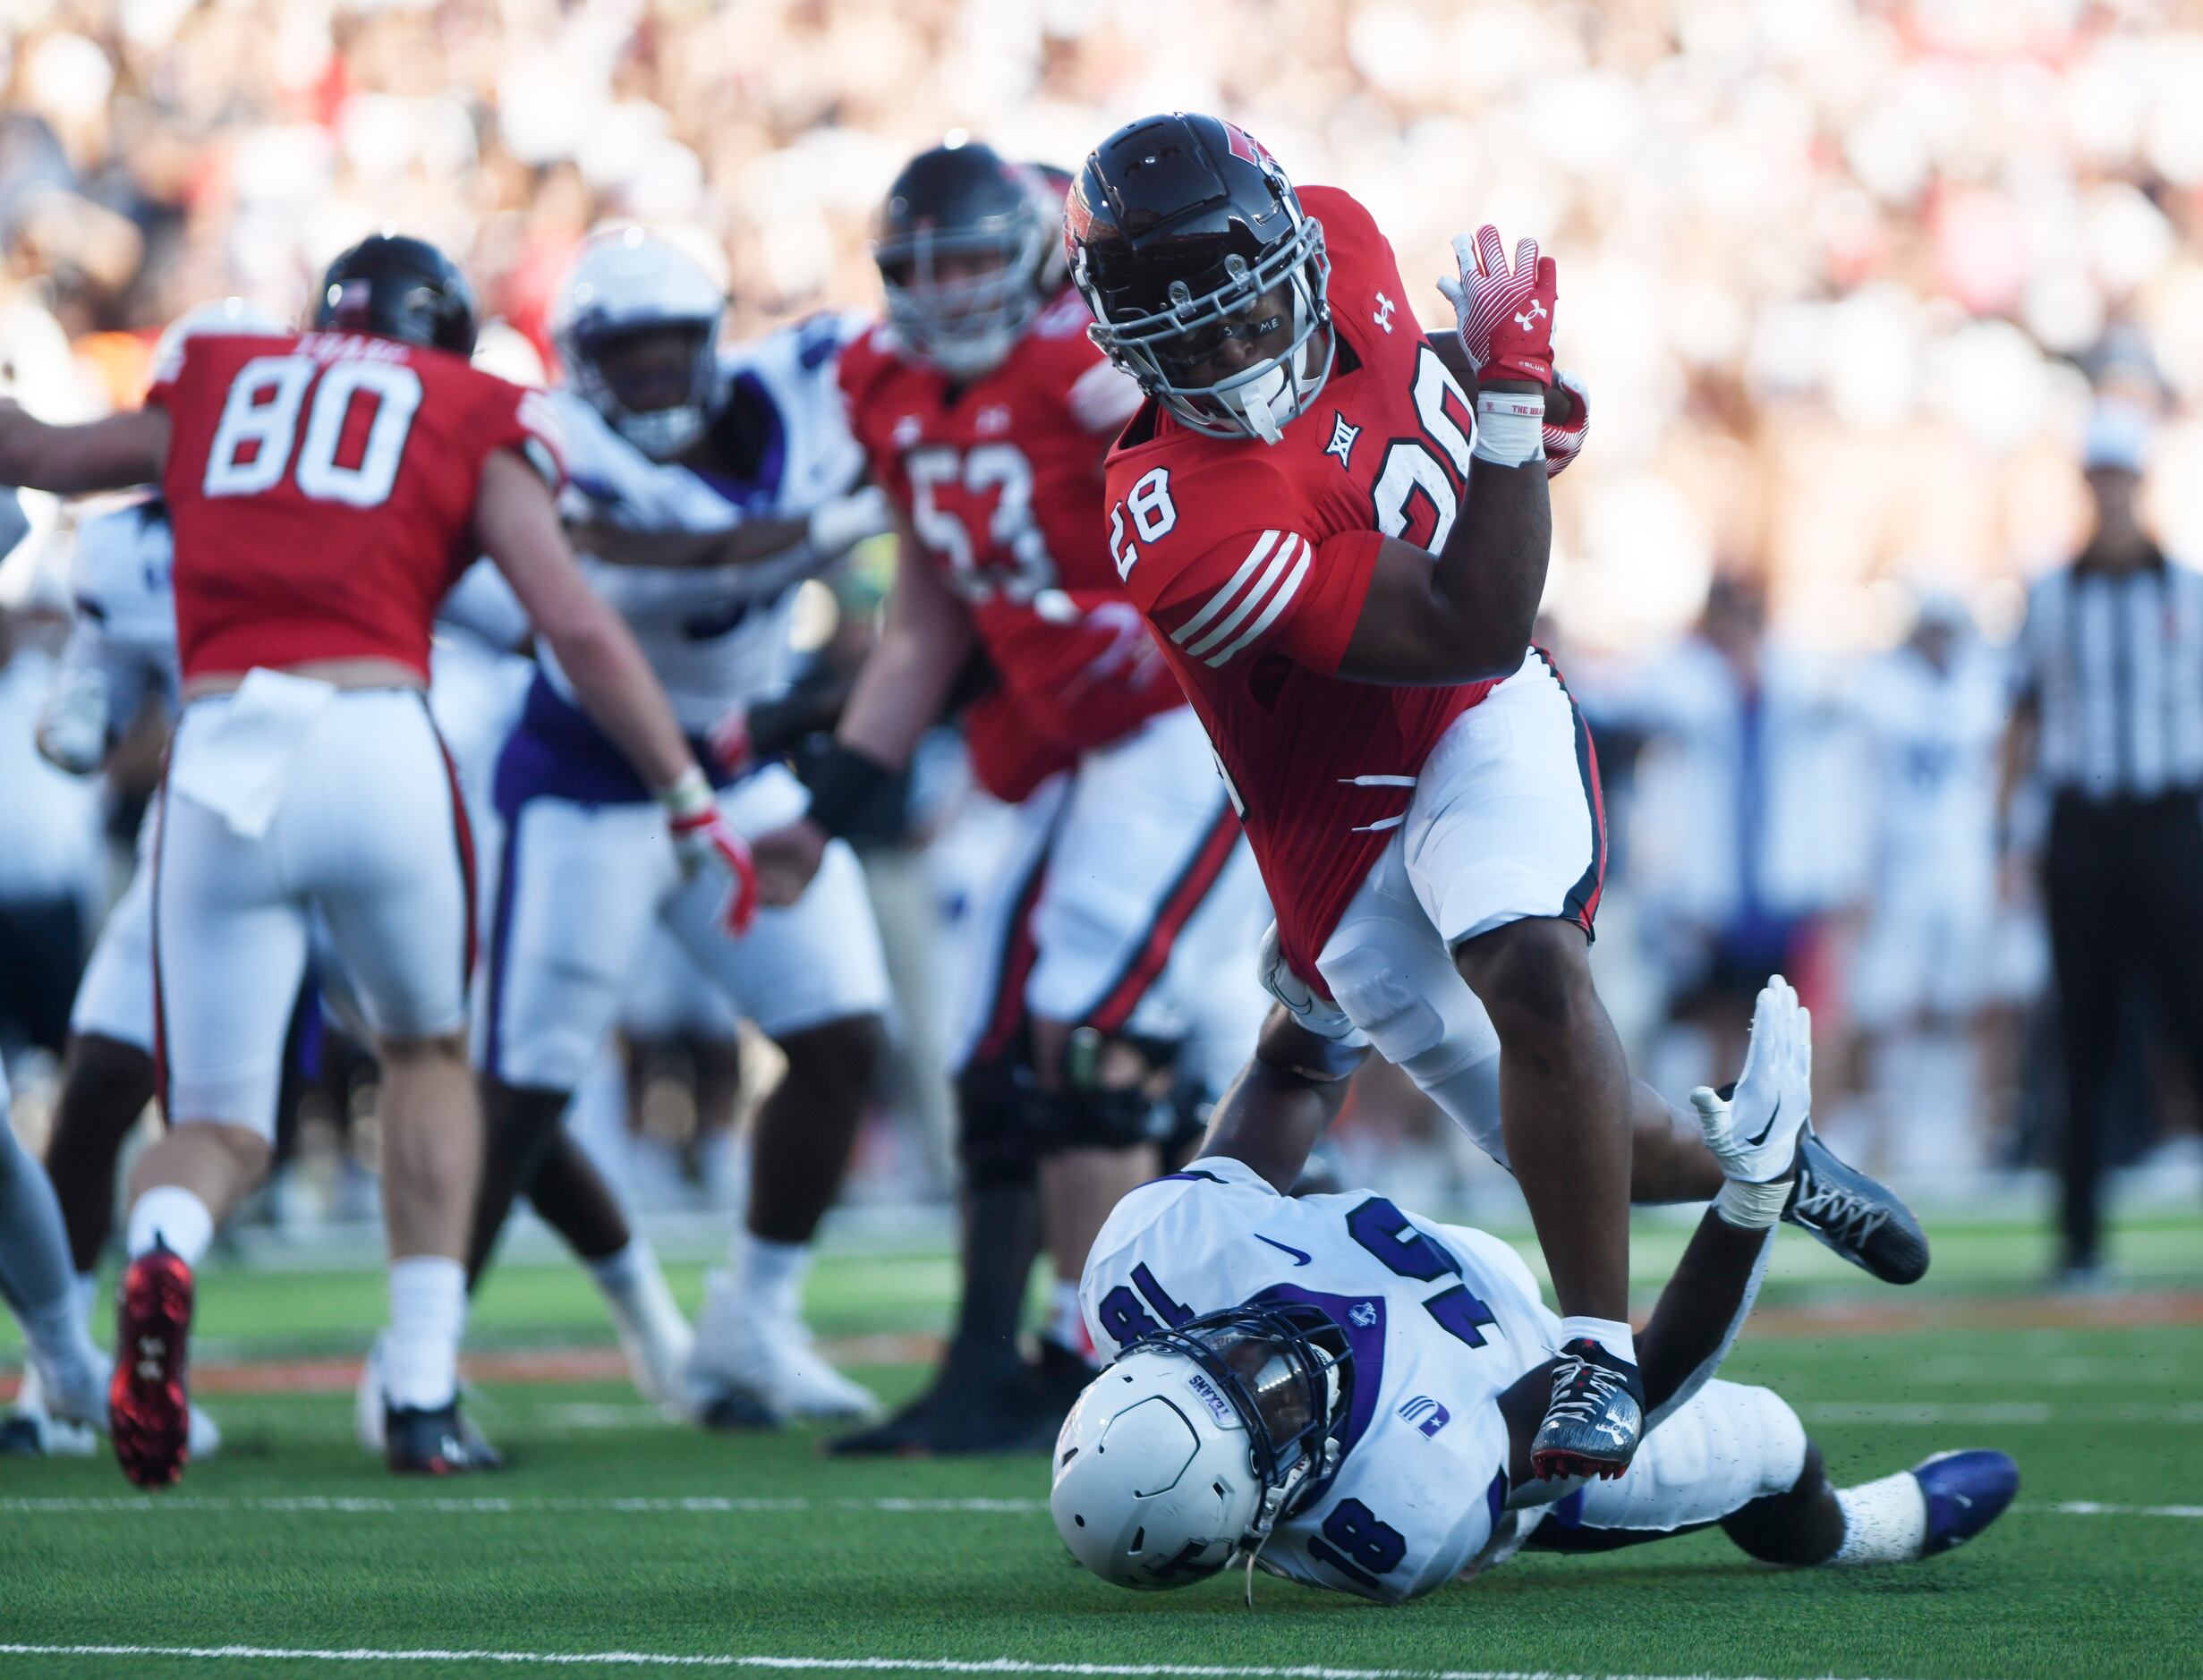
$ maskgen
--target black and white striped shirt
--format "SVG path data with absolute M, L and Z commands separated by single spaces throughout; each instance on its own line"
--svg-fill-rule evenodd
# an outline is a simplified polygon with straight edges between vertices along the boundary
M 2038 774 L 2053 791 L 2096 800 L 2147 799 L 2203 791 L 2203 573 L 2156 557 L 2122 574 L 2090 564 L 2087 555 L 2038 580 L 2030 591 L 2026 621 L 2014 653 L 2019 696 L 2039 708 Z

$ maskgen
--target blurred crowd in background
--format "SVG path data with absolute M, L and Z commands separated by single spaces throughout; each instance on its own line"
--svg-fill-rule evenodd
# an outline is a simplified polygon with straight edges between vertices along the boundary
M 1122 120 L 1168 106 L 1229 112 L 1301 181 L 1342 184 L 1370 204 L 1411 283 L 1448 271 L 1450 236 L 1484 219 L 1559 258 L 1561 358 L 1592 389 L 1595 437 L 1558 493 L 1549 634 L 1598 729 L 1618 845 L 1597 961 L 1639 1065 L 1673 1092 L 1732 1063 L 1756 964 L 1788 966 L 1817 1012 L 1824 1128 L 1916 1183 L 1969 1183 L 2039 1158 L 2057 1106 L 2026 804 L 1999 813 L 1995 771 L 2025 581 L 2076 548 L 2088 526 L 2080 444 L 2091 409 L 2108 398 L 2147 418 L 2145 507 L 2169 552 L 2203 556 L 2203 7 L 2051 0 L 1221 0 L 1162 10 L 1083 0 L 0 0 L 0 390 L 56 419 L 134 402 L 157 329 L 191 304 L 232 293 L 295 316 L 310 275 L 361 233 L 387 223 L 464 253 L 518 376 L 544 372 L 546 303 L 585 231 L 608 217 L 694 225 L 721 249 L 739 334 L 829 305 L 875 305 L 867 222 L 902 160 L 960 127 L 1014 155 L 1068 166 Z M 123 845 L 155 758 L 143 751 L 102 788 L 53 773 L 31 751 L 43 642 L 65 614 L 66 513 L 32 505 L 33 530 L 0 568 L 0 889 L 77 895 L 94 916 L 107 883 L 97 836 Z M 718 1050 L 641 1048 L 627 1120 L 644 1139 L 684 1139 L 662 1193 L 714 1180 L 710 1143 L 764 1073 Z M 902 832 L 874 848 L 919 943 L 953 940 L 964 836 L 984 823 L 944 746 Z M 924 1071 L 924 999 L 906 995 L 913 1053 L 870 1150 L 874 1189 L 940 1185 L 940 1096 Z M 1399 1086 L 1373 1080 L 1339 1141 L 1360 1175 L 1426 1151 L 1462 1192 L 1463 1149 Z M 2195 1127 L 2185 1072 L 2139 1054 L 2114 1149 L 2126 1160 Z M 876 554 L 820 600 L 814 640 L 829 666 L 861 651 L 881 575 Z M 1923 910 L 1957 895 L 1975 908 L 1962 941 Z M 6 997 L 0 1034 L 46 1036 Z M 1447 318 L 1434 287 L 1408 301 L 1427 323 Z

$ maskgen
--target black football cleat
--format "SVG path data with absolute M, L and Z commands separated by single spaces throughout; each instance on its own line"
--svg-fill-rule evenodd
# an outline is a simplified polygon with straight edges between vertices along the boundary
M 1551 1399 L 1532 1444 L 1532 1473 L 1540 1480 L 1578 1477 L 1617 1478 L 1627 1471 L 1643 1435 L 1644 1397 L 1639 1371 L 1588 1337 L 1579 1337 L 1562 1345 L 1554 1370 Z
M 1892 1190 L 1837 1158 L 1808 1126 L 1800 1138 L 1797 1189 L 1782 1217 L 1808 1232 L 1827 1248 L 1884 1282 L 1900 1285 L 1916 1283 L 1928 1269 L 1929 1246 L 1919 1220 Z
M 194 1285 L 190 1266 L 159 1242 L 128 1265 L 118 1289 L 115 1366 L 108 1386 L 109 1438 L 124 1476 L 138 1488 L 160 1489 L 175 1483 L 189 1460 L 190 1407 L 186 1390 L 187 1344 L 193 1310 Z
M 949 1367 L 931 1387 L 879 1425 L 829 1441 L 826 1451 L 835 1455 L 957 1456 L 989 1455 L 1046 1454 L 1051 1450 L 1069 1406 L 1092 1375 L 1074 1353 L 1042 1345 L 1042 1362 L 1008 1364 L 963 1379 Z M 1068 1383 L 1073 1364 L 1084 1373 L 1075 1390 Z
M 393 1473 L 441 1476 L 503 1469 L 503 1458 L 472 1424 L 461 1415 L 455 1398 L 447 1405 L 433 1409 L 385 1405 L 386 1461 Z

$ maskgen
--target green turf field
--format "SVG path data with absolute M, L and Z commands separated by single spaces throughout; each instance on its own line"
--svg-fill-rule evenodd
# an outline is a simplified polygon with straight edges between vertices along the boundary
M 397 1483 L 356 1451 L 329 1356 L 358 1354 L 381 1309 L 376 1274 L 208 1270 L 198 1352 L 227 1446 L 166 1498 L 135 1495 L 106 1460 L 0 1461 L 0 1671 L 8 1674 L 510 1674 L 554 1666 L 636 1676 L 675 1666 L 828 1673 L 1389 1674 L 1935 1676 L 2193 1675 L 2203 1599 L 2203 1235 L 2193 1220 L 2126 1229 L 2118 1249 L 2143 1299 L 2042 1306 L 2020 1291 L 2048 1258 L 2039 1234 L 2005 1226 L 1940 1225 L 1936 1276 L 1916 1292 L 1879 1291 L 1790 1233 L 1756 1329 L 1748 1330 L 1725 1374 L 1773 1384 L 1795 1403 L 1841 1480 L 1864 1480 L 1948 1446 L 2000 1446 L 2022 1462 L 2021 1504 L 1974 1548 L 1927 1565 L 1843 1574 L 1764 1570 L 1706 1534 L 1594 1560 L 1525 1557 L 1483 1581 L 1391 1612 L 1261 1579 L 1249 1612 L 1236 1577 L 1168 1596 L 1119 1593 L 1078 1573 L 1052 1536 L 1041 1460 L 851 1464 L 820 1458 L 808 1437 L 705 1438 L 658 1421 L 620 1381 L 488 1383 L 475 1413 L 515 1460 L 504 1476 L 444 1484 Z M 831 1256 L 813 1282 L 813 1315 L 829 1336 L 940 1328 L 949 1271 L 940 1256 Z M 472 1345 L 483 1353 L 609 1341 L 584 1280 L 566 1268 L 510 1268 L 481 1302 Z M 1649 1284 L 1676 1249 L 1680 1227 L 1654 1224 L 1639 1235 L 1637 1266 Z M 869 1371 L 889 1394 L 906 1392 L 919 1372 L 907 1365 Z M 287 1362 L 259 1372 L 213 1373 L 220 1362 Z M 693 1266 L 676 1268 L 676 1293 L 694 1304 Z M 267 1392 L 277 1377 L 320 1392 Z

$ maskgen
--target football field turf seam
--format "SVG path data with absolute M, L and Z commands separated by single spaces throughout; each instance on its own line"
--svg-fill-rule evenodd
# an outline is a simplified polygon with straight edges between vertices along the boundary
M 1061 1663 L 1003 1658 L 974 1659 L 657 1653 L 619 1650 L 549 1652 L 438 1649 L 397 1650 L 262 1647 L 237 1644 L 202 1647 L 0 1642 L 0 1655 L 185 1659 L 224 1661 L 316 1661 L 366 1663 L 478 1663 L 560 1667 L 594 1666 L 954 1675 L 1025 1675 L 1168 1680 L 1762 1680 L 1759 1676 L 1671 1676 L 1569 1674 L 1550 1670 L 1479 1670 L 1398 1667 L 1364 1668 L 1324 1666 Z

